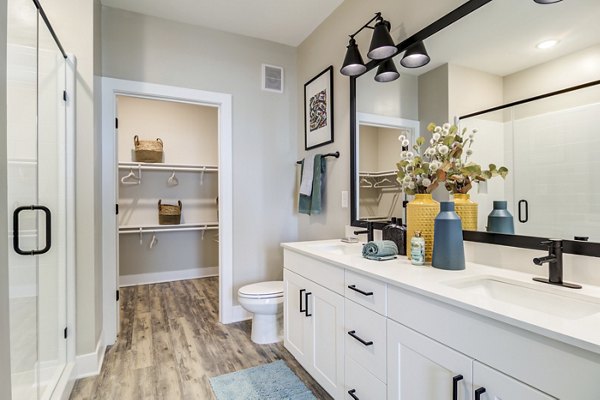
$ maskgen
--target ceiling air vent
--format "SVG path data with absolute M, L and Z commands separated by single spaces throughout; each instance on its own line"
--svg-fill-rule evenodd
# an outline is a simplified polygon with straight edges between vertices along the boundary
M 283 93 L 283 68 L 281 67 L 264 64 L 262 66 L 262 90 L 280 93 Z

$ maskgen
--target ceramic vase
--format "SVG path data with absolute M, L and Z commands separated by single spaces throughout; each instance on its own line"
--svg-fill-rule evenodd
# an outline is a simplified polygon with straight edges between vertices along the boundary
M 432 257 L 434 238 L 434 221 L 436 216 L 439 212 L 440 206 L 438 202 L 433 199 L 431 194 L 416 194 L 414 199 L 407 204 L 407 221 L 406 242 L 409 247 L 415 231 L 420 231 L 425 241 L 425 261 L 430 262 Z M 410 258 L 411 248 L 407 248 L 407 254 Z
M 440 207 L 440 212 L 435 219 L 434 236 L 434 243 L 432 259 L 432 266 L 439 269 L 452 270 L 461 270 L 465 269 L 465 261 L 462 226 L 460 218 L 455 211 L 455 202 L 441 202 Z
M 493 208 L 492 212 L 488 215 L 487 226 L 487 232 L 510 234 L 514 234 L 514 224 L 513 217 L 507 209 L 507 201 L 493 201 Z
M 455 212 L 460 218 L 462 222 L 462 230 L 477 231 L 478 223 L 478 204 L 472 201 L 469 194 L 454 194 L 453 198 L 455 206 Z

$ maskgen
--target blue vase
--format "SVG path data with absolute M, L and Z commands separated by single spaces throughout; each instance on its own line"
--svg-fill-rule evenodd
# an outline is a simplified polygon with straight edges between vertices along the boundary
M 488 215 L 487 230 L 488 232 L 510 234 L 514 234 L 514 226 L 513 217 L 507 209 L 507 201 L 493 201 L 493 208 L 492 212 Z
M 436 268 L 450 270 L 461 270 L 465 269 L 465 261 L 462 226 L 460 217 L 454 212 L 454 202 L 440 202 L 440 212 L 435 219 L 434 228 L 434 241 L 432 261 L 432 266 Z

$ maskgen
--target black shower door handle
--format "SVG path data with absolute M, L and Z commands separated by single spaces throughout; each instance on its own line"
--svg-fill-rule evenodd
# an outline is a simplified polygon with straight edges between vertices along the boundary
M 519 222 L 524 223 L 528 221 L 528 201 L 523 199 L 518 202 L 518 218 Z M 524 212 L 522 212 L 522 203 L 525 207 L 524 208 Z
M 22 255 L 39 255 L 47 253 L 51 247 L 51 211 L 47 207 L 38 205 L 32 205 L 30 206 L 23 206 L 16 208 L 13 214 L 13 247 L 16 253 Z M 31 211 L 39 210 L 44 212 L 46 221 L 45 228 L 45 247 L 40 250 L 23 250 L 20 248 L 19 237 L 19 215 L 21 212 L 26 210 Z

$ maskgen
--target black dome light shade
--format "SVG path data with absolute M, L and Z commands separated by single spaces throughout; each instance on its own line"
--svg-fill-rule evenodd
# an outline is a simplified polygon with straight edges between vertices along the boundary
M 390 34 L 390 23 L 381 19 L 375 25 L 369 49 L 367 56 L 371 59 L 379 60 L 388 58 L 394 55 L 398 51 Z
M 418 68 L 423 66 L 429 63 L 430 59 L 424 45 L 422 41 L 419 41 L 409 46 L 405 52 L 404 56 L 400 62 L 401 65 L 407 68 Z
M 561 1 L 563 0 L 534 0 L 536 3 L 541 4 L 551 4 L 556 3 Z
M 355 40 L 354 38 L 351 38 L 349 42 L 344 60 L 343 65 L 340 71 L 343 75 L 350 76 L 355 76 L 364 73 L 367 69 L 365 65 Z
M 397 70 L 392 58 L 389 58 L 380 64 L 378 68 L 377 73 L 374 79 L 378 82 L 389 82 L 398 79 L 400 75 Z

